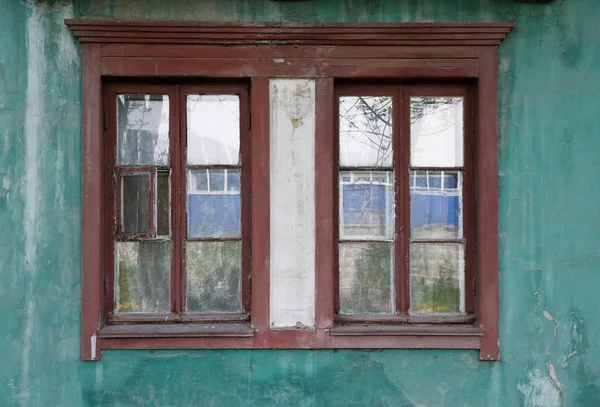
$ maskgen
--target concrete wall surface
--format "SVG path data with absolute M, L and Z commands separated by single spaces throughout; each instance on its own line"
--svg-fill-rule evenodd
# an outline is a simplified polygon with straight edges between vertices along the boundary
M 548 4 L 523 4 L 513 0 L 316 0 L 294 3 L 263 0 L 61 0 L 36 1 L 0 0 L 0 406 L 432 406 L 600 406 L 600 209 L 600 102 L 600 3 L 596 0 L 557 0 Z M 500 273 L 501 361 L 480 362 L 477 351 L 446 350 L 322 351 L 105 351 L 100 362 L 79 362 L 80 299 L 81 135 L 81 49 L 62 21 L 70 17 L 139 20 L 272 21 L 329 22 L 504 21 L 518 24 L 500 47 L 499 74 Z

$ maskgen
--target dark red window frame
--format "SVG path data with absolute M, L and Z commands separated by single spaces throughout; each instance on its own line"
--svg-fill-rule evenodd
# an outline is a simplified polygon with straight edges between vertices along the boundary
M 394 229 L 396 237 L 393 244 L 394 258 L 394 287 L 395 313 L 387 315 L 344 315 L 339 313 L 339 271 L 335 275 L 335 321 L 340 324 L 339 332 L 367 333 L 379 327 L 368 324 L 442 324 L 458 326 L 475 323 L 474 305 L 475 261 L 475 221 L 473 188 L 474 184 L 474 146 L 476 141 L 473 136 L 474 119 L 476 115 L 472 105 L 473 85 L 466 84 L 443 84 L 425 85 L 403 84 L 340 84 L 335 88 L 334 133 L 336 139 L 333 162 L 336 166 L 336 174 L 341 171 L 366 170 L 380 171 L 392 169 L 394 176 Z M 465 243 L 465 315 L 410 315 L 410 243 Z M 458 167 L 411 167 L 410 162 L 410 96 L 438 97 L 455 96 L 464 97 L 464 106 L 463 165 Z M 339 164 L 339 100 L 340 96 L 392 96 L 392 153 L 392 167 L 344 167 Z M 410 199 L 409 174 L 410 170 L 425 171 L 459 171 L 463 173 L 463 238 L 430 241 L 424 240 L 410 240 Z M 339 183 L 335 183 L 335 191 L 321 198 L 335 201 L 335 219 L 339 221 Z M 339 228 L 335 228 L 336 236 L 336 253 L 339 253 Z M 339 270 L 338 257 L 336 254 L 336 270 Z
M 482 360 L 498 360 L 498 247 L 497 92 L 498 46 L 514 25 L 505 23 L 314 24 L 310 25 L 162 23 L 86 20 L 66 20 L 69 26 L 82 45 L 82 146 L 83 150 L 82 233 L 82 301 L 81 360 L 99 360 L 102 349 L 297 348 L 440 348 L 479 349 Z M 140 324 L 135 333 L 118 331 L 119 325 L 107 325 L 103 288 L 107 264 L 103 256 L 106 239 L 105 227 L 109 202 L 105 186 L 103 87 L 112 80 L 136 80 L 140 78 L 156 83 L 188 80 L 209 81 L 224 79 L 249 82 L 251 129 L 250 158 L 251 218 L 248 233 L 252 243 L 249 262 L 252 271 L 250 322 L 210 324 L 197 321 L 168 328 L 152 323 Z M 476 284 L 473 303 L 475 321 L 465 324 L 431 323 L 415 324 L 397 323 L 360 328 L 359 324 L 340 325 L 335 318 L 337 216 L 334 192 L 338 179 L 335 150 L 335 82 L 363 80 L 399 83 L 471 83 L 475 116 L 473 132 L 473 182 L 472 195 L 474 219 L 473 236 L 476 249 L 472 268 Z M 316 78 L 316 177 L 315 181 L 317 225 L 316 232 L 316 325 L 314 329 L 270 329 L 269 320 L 269 79 L 273 77 L 299 77 Z
M 170 324 L 168 328 L 173 332 L 180 328 L 171 324 L 183 322 L 221 322 L 240 323 L 250 321 L 250 277 L 251 273 L 250 256 L 251 249 L 249 231 L 251 217 L 249 119 L 248 84 L 184 84 L 160 85 L 141 83 L 123 83 L 118 81 L 105 83 L 104 87 L 105 145 L 105 202 L 115 202 L 106 206 L 105 219 L 115 219 L 106 222 L 105 261 L 105 297 L 104 310 L 107 324 L 120 324 L 110 329 L 111 335 L 137 337 L 144 324 L 153 323 L 161 325 Z M 170 312 L 166 314 L 147 314 L 143 313 L 113 314 L 114 302 L 114 241 L 157 241 L 153 201 L 156 175 L 159 170 L 170 170 L 170 240 L 172 245 L 170 291 Z M 186 266 L 185 245 L 186 241 L 201 241 L 214 242 L 237 240 L 242 241 L 242 309 L 240 313 L 206 314 L 186 314 Z M 187 119 L 186 98 L 187 94 L 225 94 L 238 95 L 240 102 L 240 148 L 241 164 L 231 165 L 186 165 L 187 139 Z M 240 198 L 245 210 L 241 212 L 241 226 L 242 234 L 240 238 L 187 238 L 187 194 L 187 168 L 215 169 L 234 168 L 240 170 Z M 115 162 L 117 143 L 116 97 L 121 94 L 163 94 L 169 96 L 169 162 L 163 166 L 132 165 L 120 166 Z M 142 234 L 125 234 L 121 232 L 120 187 L 120 175 L 127 174 L 150 174 L 149 215 L 150 231 Z M 248 327 L 231 325 L 231 329 L 239 329 L 240 335 L 248 333 Z M 191 335 L 191 329 L 187 326 L 186 332 Z M 155 334 L 159 334 L 160 329 L 155 327 Z M 205 329 L 201 326 L 196 326 L 201 330 Z

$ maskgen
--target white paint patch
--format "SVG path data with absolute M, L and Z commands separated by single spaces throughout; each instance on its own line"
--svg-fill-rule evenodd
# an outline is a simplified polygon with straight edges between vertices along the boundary
M 10 188 L 10 181 L 8 176 L 6 174 L 2 179 L 2 188 L 6 190 L 9 190 Z
M 270 84 L 270 180 L 271 184 L 270 193 L 270 325 L 277 328 L 291 328 L 295 327 L 314 328 L 315 314 L 315 160 L 315 85 L 313 79 L 271 79 Z
M 63 74 L 70 74 L 71 63 L 80 66 L 80 59 L 77 46 L 76 45 L 76 40 L 68 28 L 65 24 L 60 24 L 61 30 L 58 39 L 57 38 L 59 51 L 58 56 L 59 60 L 58 66 Z M 59 21 L 63 21 L 68 18 L 73 18 L 75 14 L 74 12 L 73 3 L 61 7 L 61 9 Z
M 95 332 L 90 339 L 91 355 L 91 357 L 92 361 L 96 359 L 96 346 L 97 336 Z
M 25 198 L 24 221 L 25 247 L 25 260 L 24 271 L 28 273 L 27 280 L 25 327 L 21 366 L 22 380 L 22 391 L 29 391 L 30 386 L 30 350 L 33 345 L 32 340 L 35 317 L 35 303 L 34 284 L 36 276 L 37 243 L 36 239 L 39 229 L 37 218 L 39 180 L 38 179 L 40 159 L 38 149 L 38 139 L 42 131 L 44 106 L 44 68 L 46 64 L 44 49 L 45 45 L 45 38 L 42 14 L 37 6 L 31 6 L 31 15 L 28 19 L 26 27 L 27 37 L 27 59 L 28 63 L 27 72 L 26 109 L 25 115 L 27 119 L 24 124 L 25 148 L 25 187 L 24 194 Z
M 285 59 L 281 58 L 276 58 L 272 60 L 274 61 L 272 62 L 279 64 L 285 62 Z
M 555 385 L 550 377 L 544 375 L 539 370 L 535 369 L 528 372 L 527 377 L 527 381 L 524 383 L 519 383 L 517 387 L 524 397 L 524 407 L 558 407 L 562 405 L 561 395 L 559 390 Z

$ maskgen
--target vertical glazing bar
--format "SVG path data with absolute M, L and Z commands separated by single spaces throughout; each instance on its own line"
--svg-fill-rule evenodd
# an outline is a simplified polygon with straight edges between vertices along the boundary
M 404 88 L 400 87 L 397 93 L 397 103 L 395 109 L 396 124 L 394 132 L 394 168 L 396 179 L 396 224 L 395 243 L 396 297 L 397 315 L 407 315 L 410 305 L 409 247 L 410 231 L 410 181 L 409 177 L 410 155 L 410 101 Z
M 171 310 L 175 313 L 181 313 L 185 311 L 185 289 L 184 285 L 185 259 L 184 251 L 185 247 L 185 227 L 182 219 L 185 214 L 185 183 L 186 179 L 185 168 L 186 113 L 185 104 L 185 95 L 181 90 L 180 86 L 175 86 L 173 90 L 169 125 L 170 133 L 171 167 L 172 174 L 171 181 L 171 194 L 172 200 L 170 205 L 172 224 L 172 236 L 173 256 L 171 278 Z
M 241 221 L 242 247 L 241 251 L 242 259 L 241 285 L 242 293 L 242 312 L 251 312 L 251 259 L 252 251 L 251 228 L 250 228 L 252 217 L 251 165 L 252 159 L 250 152 L 251 145 L 250 140 L 250 104 L 247 86 L 244 86 L 240 93 L 240 101 L 239 105 L 240 113 L 240 153 L 241 159 L 240 182 L 240 208 L 245 208 L 241 212 Z M 227 170 L 225 170 L 225 191 L 228 190 L 227 184 L 228 180 Z
M 104 158 L 105 167 L 104 178 L 104 219 L 106 219 L 104 244 L 106 249 L 104 271 L 104 288 L 105 292 L 104 305 L 104 312 L 114 312 L 115 255 L 114 250 L 114 243 L 117 231 L 120 221 L 120 196 L 118 174 L 114 167 L 116 154 L 116 130 L 117 126 L 116 119 L 116 92 L 112 86 L 106 86 L 104 94 L 104 104 L 105 126 L 104 130 L 105 144 L 106 148 Z
M 457 186 L 458 191 L 463 191 L 463 207 L 459 214 L 459 225 L 462 225 L 462 230 L 465 241 L 465 254 L 464 259 L 465 263 L 464 284 L 464 311 L 467 313 L 475 313 L 474 298 L 474 290 L 476 263 L 476 257 L 475 214 L 474 185 L 475 179 L 475 175 L 474 171 L 476 138 L 474 133 L 475 117 L 474 99 L 475 93 L 474 89 L 470 89 L 465 96 L 464 109 L 464 168 L 463 177 L 458 179 Z

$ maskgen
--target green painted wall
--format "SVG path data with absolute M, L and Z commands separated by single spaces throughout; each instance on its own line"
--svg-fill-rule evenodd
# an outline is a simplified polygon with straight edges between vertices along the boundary
M 35 1 L 0 0 L 0 339 L 0 406 L 128 406 L 133 405 L 180 406 L 334 406 L 600 406 L 600 301 L 600 102 L 600 4 L 595 0 L 558 0 L 548 5 L 524 5 L 512 0 L 319 0 L 297 3 L 277 3 L 267 0 L 125 0 Z M 515 21 L 517 26 L 500 49 L 500 244 L 501 362 L 480 362 L 476 351 L 410 350 L 352 351 L 106 351 L 100 363 L 79 362 L 81 165 L 80 140 L 80 51 L 62 21 L 66 17 L 136 19 L 238 21 Z M 554 369 L 556 384 L 550 378 Z

